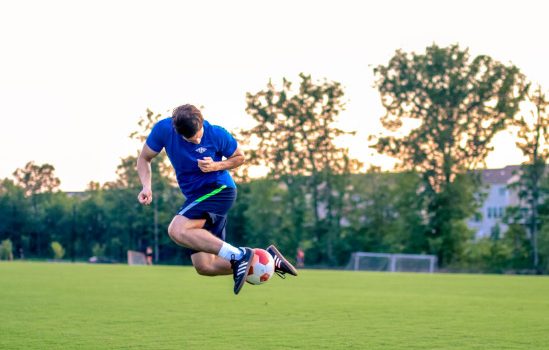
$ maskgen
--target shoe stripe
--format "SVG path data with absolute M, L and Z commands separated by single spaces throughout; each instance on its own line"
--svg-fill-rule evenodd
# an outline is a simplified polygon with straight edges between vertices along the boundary
M 280 276 L 284 278 L 285 273 L 289 273 L 295 276 L 297 272 L 293 266 L 286 260 L 284 258 L 281 253 L 278 252 L 274 247 L 275 246 L 271 246 L 266 250 L 272 255 L 274 262 L 275 268 L 275 272 Z
M 281 263 L 281 259 L 277 256 L 276 255 L 274 259 L 275 265 L 278 268 L 280 268 Z
M 242 264 L 238 269 L 237 275 L 241 275 L 241 274 L 245 273 L 247 266 L 247 262 L 246 264 Z

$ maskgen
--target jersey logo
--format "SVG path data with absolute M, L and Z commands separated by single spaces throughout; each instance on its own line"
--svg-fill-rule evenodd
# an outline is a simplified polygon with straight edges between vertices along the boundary
M 195 150 L 195 151 L 201 154 L 205 152 L 207 149 L 208 148 L 202 147 L 198 148 Z

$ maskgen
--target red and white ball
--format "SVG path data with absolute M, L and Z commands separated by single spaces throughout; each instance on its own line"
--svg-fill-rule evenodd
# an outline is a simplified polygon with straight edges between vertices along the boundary
M 254 256 L 251 262 L 251 265 L 246 281 L 251 284 L 258 285 L 267 282 L 271 277 L 274 273 L 274 261 L 270 253 L 263 249 L 258 248 L 254 248 Z

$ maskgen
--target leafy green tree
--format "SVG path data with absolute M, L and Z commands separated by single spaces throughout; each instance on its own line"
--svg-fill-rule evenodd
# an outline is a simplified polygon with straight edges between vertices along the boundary
M 549 273 L 549 225 L 542 225 L 539 236 L 539 252 L 540 258 L 538 271 L 547 274 Z M 547 216 L 542 218 L 547 219 Z
M 153 225 L 153 234 L 152 241 L 154 242 L 155 262 L 158 262 L 159 252 L 159 242 L 162 241 L 164 245 L 170 243 L 165 234 L 161 235 L 161 222 L 166 222 L 168 215 L 171 218 L 173 212 L 175 212 L 174 208 L 170 208 L 163 212 L 160 209 L 166 201 L 174 201 L 177 196 L 175 189 L 178 186 L 174 170 L 169 161 L 166 152 L 162 152 L 152 161 L 153 181 L 153 189 L 156 199 L 152 204 L 153 214 L 152 219 Z M 138 124 L 138 129 L 130 134 L 130 138 L 140 142 L 140 146 L 144 144 L 149 134 L 153 127 L 157 122 L 166 117 L 159 113 L 155 113 L 151 110 L 147 108 L 145 117 L 140 117 Z M 164 224 L 162 227 L 162 232 L 166 232 L 168 226 Z M 133 179 L 139 181 L 138 176 Z
M 464 251 L 459 262 L 459 269 L 471 272 L 480 272 L 503 273 L 511 268 L 512 250 L 510 246 L 502 239 L 494 237 L 484 237 L 477 241 L 467 241 L 464 246 Z
M 154 212 L 152 206 L 142 206 L 136 199 L 141 187 L 135 166 L 137 157 L 130 156 L 121 160 L 121 164 L 117 167 L 117 180 L 104 184 L 107 221 L 109 224 L 109 230 L 116 236 L 122 238 L 123 245 L 128 249 L 135 250 L 142 250 L 146 242 L 153 239 L 154 221 Z M 157 163 L 153 163 L 153 181 L 160 181 L 158 171 Z M 105 244 L 104 240 L 95 242 L 101 244 Z M 155 201 L 159 199 L 155 197 Z
M 149 206 L 142 206 L 136 199 L 141 187 L 136 168 L 137 156 L 130 156 L 122 159 L 116 171 L 117 176 L 116 180 L 104 185 L 105 199 L 110 226 L 109 229 L 113 231 L 118 240 L 111 240 L 112 247 L 106 246 L 107 250 L 119 250 L 114 246 L 122 246 L 128 249 L 141 250 L 147 245 L 154 243 L 155 258 L 159 256 L 159 251 L 166 252 L 166 256 L 181 251 L 171 241 L 165 232 L 177 208 L 173 203 L 182 203 L 183 199 L 179 190 L 175 185 L 175 176 L 164 151 L 152 161 L 151 166 L 154 196 L 153 204 Z M 141 118 L 138 124 L 140 130 L 134 132 L 129 136 L 143 144 L 148 134 L 156 122 L 162 118 L 162 114 L 155 114 L 151 111 L 147 110 L 146 116 Z M 100 244 L 108 243 L 105 238 Z
M 36 194 L 57 191 L 61 181 L 54 174 L 55 169 L 51 164 L 36 165 L 32 161 L 27 163 L 23 169 L 17 169 L 13 174 L 16 184 L 24 189 L 26 197 L 29 197 Z
M 538 234 L 541 223 L 539 213 L 539 207 L 542 202 L 542 191 L 541 184 L 546 172 L 546 165 L 549 153 L 548 144 L 549 108 L 549 101 L 540 86 L 530 89 L 527 96 L 530 103 L 530 116 L 521 115 L 514 119 L 512 124 L 518 128 L 517 138 L 518 136 L 517 146 L 528 159 L 521 167 L 520 175 L 520 179 L 517 184 L 519 197 L 525 203 L 528 210 L 526 214 L 522 219 L 527 225 L 532 244 L 533 254 L 533 269 L 539 269 Z
M 341 200 L 333 193 L 341 193 L 346 183 L 345 176 L 358 167 L 358 163 L 350 159 L 346 149 L 337 147 L 334 143 L 334 139 L 347 133 L 333 125 L 344 108 L 344 91 L 339 83 L 327 81 L 313 82 L 311 76 L 300 74 L 299 88 L 294 89 L 291 82 L 284 78 L 280 90 L 270 81 L 266 89 L 255 93 L 247 93 L 247 112 L 258 124 L 251 129 L 242 131 L 242 135 L 252 142 L 257 141 L 257 145 L 249 152 L 251 164 L 266 166 L 269 170 L 269 178 L 285 183 L 289 194 L 287 205 L 288 211 L 287 215 L 292 218 L 292 234 L 294 243 L 300 241 L 307 225 L 304 219 L 309 201 L 313 220 L 312 232 L 318 261 L 325 260 L 333 263 L 335 258 L 333 250 L 334 240 L 333 233 L 339 223 L 337 210 L 341 207 Z M 291 251 L 298 249 L 296 244 Z
M 541 226 L 539 231 L 538 244 L 538 251 L 539 257 L 538 268 L 538 272 L 549 273 L 549 176 L 544 176 L 541 181 L 541 195 L 540 197 L 541 203 L 538 208 L 538 212 L 540 219 Z
M 63 192 L 57 192 L 53 193 L 45 193 L 39 194 L 41 206 L 40 215 L 40 220 L 37 226 L 43 241 L 49 242 L 56 241 L 65 246 L 70 246 L 71 230 L 72 226 L 71 217 L 71 204 L 72 200 Z
M 268 179 L 258 179 L 246 185 L 249 187 L 245 198 L 239 199 L 248 203 L 247 209 L 244 213 L 244 220 L 246 224 L 245 231 L 245 242 L 253 246 L 265 247 L 275 241 L 284 251 L 291 251 L 299 242 L 295 241 L 296 237 L 292 234 L 292 224 L 286 212 L 286 202 L 288 199 L 288 191 L 276 181 Z
M 23 251 L 29 251 L 30 235 L 33 228 L 30 219 L 32 218 L 31 211 L 31 204 L 29 199 L 25 197 L 23 189 L 15 184 L 11 179 L 3 179 L 0 183 L 0 239 L 10 239 L 17 251 L 20 249 Z
M 113 208 L 107 199 L 106 190 L 102 189 L 97 183 L 90 183 L 85 195 L 76 203 L 74 203 L 74 217 L 70 219 L 77 222 L 75 230 L 71 232 L 71 247 L 72 254 L 86 259 L 93 255 L 93 251 L 92 247 L 96 244 L 105 244 L 112 236 L 116 236 L 111 228 L 116 224 L 111 220 L 119 220 L 113 215 L 113 211 L 123 210 L 124 207 L 120 208 Z M 120 259 L 124 258 L 125 252 L 115 252 L 111 258 Z
M 47 247 L 47 242 L 49 242 L 49 237 L 41 230 L 40 225 L 42 221 L 44 207 L 40 201 L 48 197 L 44 195 L 58 190 L 61 181 L 54 175 L 55 168 L 51 164 L 36 165 L 32 161 L 27 163 L 23 169 L 19 168 L 13 174 L 15 180 L 14 183 L 18 186 L 22 188 L 26 197 L 30 198 L 32 209 L 32 214 L 28 219 L 32 228 L 30 240 L 31 242 L 31 248 L 36 254 L 41 255 L 43 248 Z
M 426 233 L 432 242 L 432 251 L 437 253 L 442 264 L 451 262 L 456 256 L 458 250 L 456 237 L 464 238 L 465 233 L 455 231 L 464 229 L 462 221 L 473 213 L 474 209 L 455 204 L 475 203 L 470 196 L 474 191 L 462 191 L 468 183 L 476 183 L 463 179 L 455 189 L 457 177 L 483 164 L 487 155 L 492 149 L 490 143 L 494 135 L 505 127 L 507 121 L 515 115 L 526 93 L 527 85 L 523 76 L 515 66 L 502 64 L 485 55 L 472 58 L 468 50 L 463 50 L 457 45 L 442 48 L 434 44 L 423 53 L 406 53 L 398 50 L 387 64 L 375 67 L 376 84 L 381 96 L 381 101 L 387 112 L 381 122 L 392 134 L 378 138 L 374 146 L 379 152 L 400 159 L 398 169 L 415 171 L 422 176 L 423 188 L 420 194 L 428 210 L 429 222 Z
M 395 200 L 395 207 L 397 212 L 394 232 L 386 241 L 390 242 L 391 252 L 397 252 L 417 254 L 426 254 L 430 252 L 429 241 L 425 235 L 426 227 L 426 220 L 423 209 L 422 197 L 418 198 L 417 194 L 420 190 L 422 185 L 420 176 L 414 172 L 403 172 L 395 175 L 395 185 L 392 193 Z
M 510 247 L 511 251 L 510 266 L 513 270 L 518 271 L 530 269 L 531 265 L 531 244 L 526 231 L 523 225 L 511 224 L 505 233 L 502 239 L 504 243 Z
M 429 248 L 426 236 L 424 234 L 425 229 L 421 203 L 417 197 L 417 192 L 421 185 L 419 176 L 413 172 L 391 173 L 381 172 L 379 168 L 371 167 L 366 174 L 354 175 L 346 194 L 344 213 L 345 224 L 338 240 L 340 246 L 338 250 L 339 254 L 338 260 L 340 264 L 347 262 L 350 254 L 355 251 L 363 251 L 393 253 L 427 253 Z
M 524 226 L 519 224 L 510 224 L 504 235 L 501 235 L 501 233 L 498 225 L 491 235 L 492 236 L 466 242 L 460 260 L 455 262 L 451 267 L 460 271 L 497 273 L 520 272 L 527 270 L 531 264 L 529 263 L 530 255 L 530 244 Z

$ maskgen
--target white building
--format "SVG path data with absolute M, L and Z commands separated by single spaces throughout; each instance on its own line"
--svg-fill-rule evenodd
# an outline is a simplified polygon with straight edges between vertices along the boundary
M 468 226 L 476 231 L 475 238 L 489 237 L 493 234 L 498 231 L 502 233 L 506 231 L 507 227 L 502 221 L 504 215 L 507 207 L 520 205 L 516 190 L 511 190 L 507 187 L 518 180 L 520 166 L 508 166 L 502 169 L 487 169 L 482 172 L 482 176 L 484 191 L 486 197 L 478 215 L 468 221 Z

